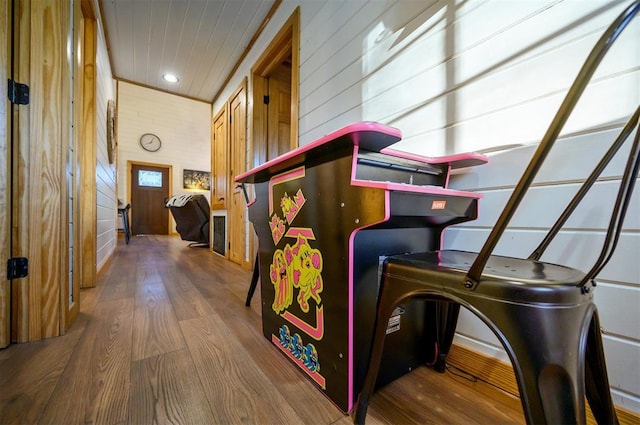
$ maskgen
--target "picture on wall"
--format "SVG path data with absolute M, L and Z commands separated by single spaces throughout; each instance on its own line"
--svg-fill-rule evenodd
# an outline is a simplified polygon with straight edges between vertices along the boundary
M 183 174 L 183 187 L 186 189 L 210 190 L 210 172 L 184 169 Z

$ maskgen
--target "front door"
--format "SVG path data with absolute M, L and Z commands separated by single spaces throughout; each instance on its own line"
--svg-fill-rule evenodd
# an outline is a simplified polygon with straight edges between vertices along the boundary
M 131 177 L 130 181 L 131 189 L 131 234 L 168 234 L 169 211 L 165 206 L 165 201 L 169 196 L 169 167 L 137 164 L 132 164 L 131 169 Z

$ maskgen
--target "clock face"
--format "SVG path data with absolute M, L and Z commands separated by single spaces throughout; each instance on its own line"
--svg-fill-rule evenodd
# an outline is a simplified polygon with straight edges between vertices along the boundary
M 160 138 L 156 135 L 151 133 L 145 133 L 140 138 L 140 143 L 141 147 L 147 151 L 151 152 L 155 152 L 159 150 L 161 146 L 161 142 Z

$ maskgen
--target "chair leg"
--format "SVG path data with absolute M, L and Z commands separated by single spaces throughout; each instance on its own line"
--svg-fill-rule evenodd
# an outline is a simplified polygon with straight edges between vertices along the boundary
M 259 278 L 259 254 L 256 254 L 251 282 L 247 295 L 245 303 L 245 306 L 249 307 L 257 285 Z
M 130 239 L 130 230 L 128 216 L 128 209 L 124 209 L 122 213 L 123 225 L 124 228 L 125 242 L 128 246 Z
M 586 396 L 597 423 L 602 424 L 617 424 L 619 423 L 609 388 L 610 388 L 607 374 L 599 320 L 597 311 L 595 311 L 592 318 L 587 341 L 585 362 L 586 366 L 585 374 Z
M 460 304 L 442 301 L 435 301 L 435 319 L 437 347 L 438 347 L 437 357 L 432 367 L 438 372 L 443 373 L 446 369 L 446 357 L 451 348 L 458 320 Z
M 381 362 L 388 323 L 391 316 L 397 305 L 409 298 L 406 294 L 411 294 L 415 290 L 419 290 L 422 285 L 412 283 L 402 279 L 395 280 L 391 277 L 385 276 L 381 281 L 380 285 L 376 316 L 374 324 L 374 331 L 370 354 L 367 365 L 365 378 L 356 403 L 354 418 L 353 417 L 354 424 L 364 424 L 365 422 L 369 401 L 374 389 L 376 383 Z
M 382 357 L 388 322 L 397 303 L 391 304 L 385 302 L 383 292 L 381 287 L 381 298 L 378 305 L 378 309 L 374 326 L 374 333 L 367 370 L 362 388 L 357 398 L 355 413 L 353 420 L 354 424 L 361 425 L 365 423 L 369 400 L 373 392 L 377 378 Z
M 473 303 L 474 307 L 489 319 L 484 321 L 492 328 L 505 347 L 511 358 L 518 383 L 523 411 L 528 424 L 566 424 L 585 423 L 584 352 L 580 353 L 580 348 L 586 345 L 588 329 L 586 320 L 593 310 L 593 304 L 588 303 L 572 308 L 551 308 L 481 301 Z

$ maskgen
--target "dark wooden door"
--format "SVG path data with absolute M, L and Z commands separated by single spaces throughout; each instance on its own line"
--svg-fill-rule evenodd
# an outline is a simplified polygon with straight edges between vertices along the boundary
M 165 206 L 165 199 L 169 197 L 169 169 L 167 167 L 133 164 L 131 168 L 131 230 L 132 234 L 168 234 L 169 211 Z

